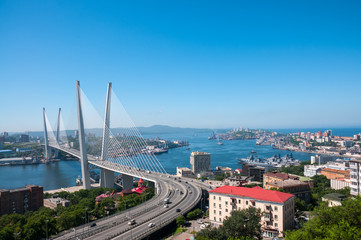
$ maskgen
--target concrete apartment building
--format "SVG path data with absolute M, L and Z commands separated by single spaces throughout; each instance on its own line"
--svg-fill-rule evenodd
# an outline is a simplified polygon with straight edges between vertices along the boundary
M 351 188 L 350 193 L 353 195 L 359 195 L 361 192 L 361 160 L 353 159 L 351 160 L 350 161 L 350 176 Z
M 350 178 L 350 171 L 348 170 L 341 170 L 329 168 L 325 168 L 321 170 L 321 175 L 327 176 L 326 177 L 327 179 L 331 179 L 346 178 Z
M 0 216 L 4 214 L 8 214 L 15 213 L 23 214 L 27 211 L 33 211 L 38 209 L 43 206 L 43 187 L 34 185 L 27 185 L 23 188 L 13 189 L 12 190 L 0 189 Z
M 179 177 L 183 177 L 194 178 L 195 176 L 192 171 L 192 170 L 186 167 L 177 167 L 176 171 L 176 175 Z
M 198 174 L 203 172 L 207 172 L 211 171 L 211 160 L 210 153 L 200 152 L 196 151 L 198 152 L 192 152 L 190 158 L 190 162 L 192 167 L 192 171 L 194 174 Z
M 53 198 L 44 199 L 44 207 L 48 207 L 49 208 L 54 209 L 58 206 L 61 206 L 66 207 L 70 206 L 70 201 L 57 197 L 51 197 Z
M 278 189 L 282 188 L 285 192 L 293 194 L 300 199 L 306 201 L 304 202 L 309 203 L 311 198 L 310 188 L 313 187 L 313 181 L 300 181 L 299 176 L 286 173 L 276 172 L 268 172 L 270 173 L 265 173 L 263 177 L 263 187 L 268 190 L 272 188 Z
M 332 189 L 336 189 L 337 190 L 342 189 L 346 187 L 350 187 L 351 186 L 351 182 L 350 178 L 338 178 L 334 179 L 330 179 L 330 185 Z
M 251 180 L 259 182 L 263 182 L 263 176 L 265 172 L 265 168 L 260 166 L 258 166 L 251 164 L 242 163 L 242 170 L 241 175 L 243 176 L 250 177 L 254 178 Z
M 285 230 L 294 228 L 294 195 L 276 191 L 268 190 L 258 187 L 251 188 L 227 186 L 223 186 L 210 191 L 209 192 L 209 216 L 212 226 L 220 226 L 227 217 L 231 216 L 232 211 L 237 210 L 242 210 L 251 207 L 259 208 L 263 214 L 261 221 L 262 229 L 264 237 L 274 237 L 283 236 Z

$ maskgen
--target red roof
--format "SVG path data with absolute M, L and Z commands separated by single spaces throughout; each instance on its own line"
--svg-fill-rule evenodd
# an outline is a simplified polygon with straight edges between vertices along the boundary
M 218 193 L 230 195 L 242 196 L 252 198 L 259 200 L 274 202 L 278 202 L 282 203 L 286 202 L 289 198 L 293 197 L 294 195 L 277 191 L 270 190 L 266 190 L 260 187 L 249 188 L 243 187 L 237 187 L 225 185 L 226 186 L 219 187 L 213 190 L 209 191 L 211 193 Z
M 144 183 L 143 179 L 141 177 L 138 182 L 143 183 Z

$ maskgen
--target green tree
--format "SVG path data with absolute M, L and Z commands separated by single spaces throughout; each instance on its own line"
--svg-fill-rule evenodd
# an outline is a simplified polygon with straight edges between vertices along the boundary
M 187 214 L 187 219 L 192 220 L 197 219 L 201 217 L 202 217 L 202 213 L 201 209 L 196 209 L 192 211 Z
M 181 217 L 177 217 L 176 222 L 177 226 L 180 227 L 185 225 L 186 220 L 184 216 L 179 216 Z
M 317 207 L 313 213 L 314 217 L 310 219 L 307 223 L 305 223 L 301 229 L 292 231 L 286 231 L 286 239 L 290 240 L 313 239 L 323 239 L 327 240 L 336 239 L 345 239 L 352 240 L 361 239 L 361 199 L 359 196 L 354 199 L 350 199 L 345 201 L 342 206 L 328 207 L 324 204 L 320 205 L 320 207 Z
M 208 228 L 201 231 L 197 233 L 197 239 L 205 240 L 208 239 L 226 240 L 229 239 L 252 239 L 256 238 L 258 239 L 262 239 L 260 219 L 261 221 L 261 214 L 262 216 L 260 209 L 251 207 L 240 211 L 233 211 L 231 216 L 227 218 L 223 221 L 223 225 L 218 228 Z

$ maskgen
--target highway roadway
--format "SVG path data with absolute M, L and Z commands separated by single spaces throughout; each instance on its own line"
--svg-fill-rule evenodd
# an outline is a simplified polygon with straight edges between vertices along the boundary
M 154 198 L 138 206 L 133 208 L 97 221 L 95 227 L 89 227 L 92 223 L 83 225 L 57 236 L 51 239 L 93 239 L 97 240 L 112 239 L 141 239 L 147 236 L 173 221 L 179 216 L 183 215 L 196 206 L 201 197 L 201 189 L 193 183 L 185 181 L 170 175 L 157 175 L 158 187 L 160 191 Z M 169 198 L 168 208 L 164 207 L 164 198 Z M 137 224 L 129 225 L 128 221 L 134 219 Z M 149 223 L 153 223 L 154 227 L 149 227 Z M 146 176 L 150 178 L 155 176 Z M 180 208 L 180 212 L 176 211 Z M 146 174 L 149 175 L 156 175 L 154 174 Z
M 173 221 L 179 216 L 183 215 L 196 206 L 200 200 L 202 195 L 199 182 L 181 179 L 172 175 L 153 173 L 137 169 L 128 169 L 132 173 L 137 172 L 134 177 L 140 177 L 155 182 L 156 188 L 156 195 L 151 199 L 138 206 L 93 222 L 63 232 L 50 239 L 141 239 L 147 236 Z M 130 174 L 123 171 L 125 166 L 117 166 L 117 164 L 105 161 L 97 161 L 95 157 L 88 155 L 89 163 L 100 167 L 112 170 L 116 172 Z M 72 149 L 64 149 L 60 147 L 55 147 L 72 155 L 78 157 L 80 156 L 79 151 Z M 164 199 L 169 197 L 170 201 L 167 208 L 164 207 Z M 129 220 L 135 219 L 136 224 L 132 225 L 128 225 Z M 154 224 L 154 227 L 149 227 L 150 222 Z M 90 227 L 95 222 L 96 226 Z

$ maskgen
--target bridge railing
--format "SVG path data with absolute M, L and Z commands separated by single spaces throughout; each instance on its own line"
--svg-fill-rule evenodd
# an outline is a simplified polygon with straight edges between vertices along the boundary
M 48 239 L 59 239 L 59 238 L 67 240 L 74 239 L 76 239 L 76 237 L 83 236 L 88 237 L 115 226 L 123 223 L 129 220 L 126 218 L 122 218 L 119 220 L 112 222 L 111 224 L 107 223 L 102 224 L 93 229 L 90 230 L 90 225 L 94 223 L 96 224 L 121 215 L 129 213 L 135 209 L 143 207 L 145 205 L 155 201 L 155 199 L 160 195 L 157 192 L 153 198 L 148 200 L 141 204 L 114 214 L 107 216 L 97 220 L 91 222 L 87 224 L 84 224 L 74 228 L 67 230 L 64 231 Z M 140 215 L 145 211 L 141 210 L 131 214 L 132 218 Z M 69 237 L 65 238 L 60 238 L 63 236 L 72 233 L 74 232 L 74 236 Z M 88 228 L 87 232 L 83 229 Z
M 171 218 L 168 219 L 151 228 L 150 228 L 144 232 L 132 238 L 135 239 L 142 239 L 159 230 L 165 226 L 166 226 L 177 219 L 176 218 L 181 216 L 188 212 L 192 209 L 197 205 L 201 198 L 201 194 L 199 194 L 194 202 L 186 207 L 182 211 Z M 107 236 L 109 237 L 104 239 L 109 240 L 118 236 L 130 230 L 137 226 L 133 226 L 119 232 L 110 236 Z M 150 217 L 142 221 L 137 225 L 142 224 L 147 222 L 158 217 L 158 215 L 156 216 Z M 188 194 L 187 190 L 187 194 L 183 195 L 182 200 L 186 198 Z M 170 208 L 169 209 L 168 211 L 172 209 L 178 207 L 175 205 Z

